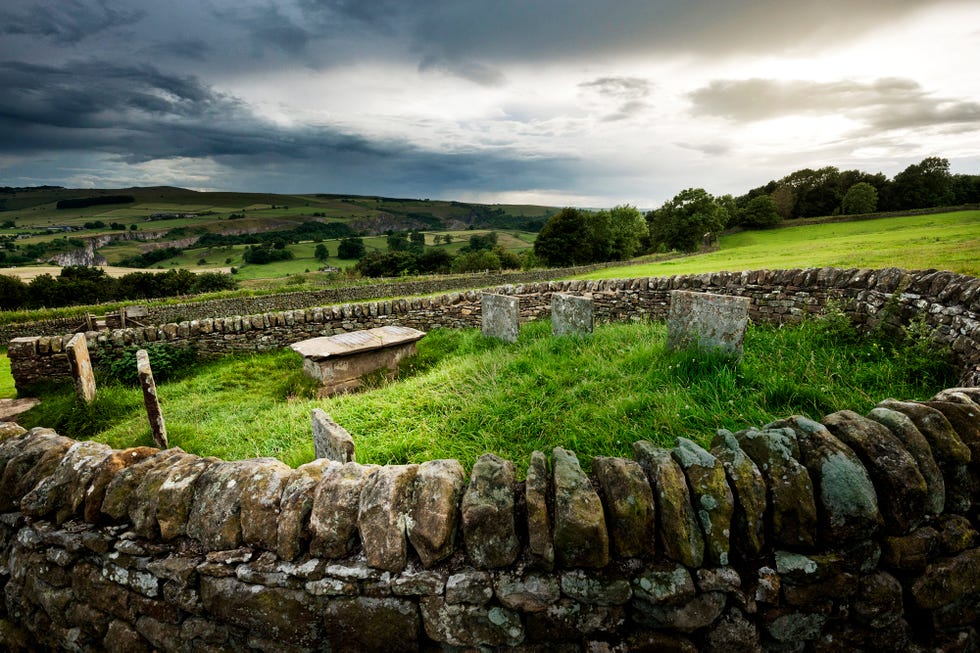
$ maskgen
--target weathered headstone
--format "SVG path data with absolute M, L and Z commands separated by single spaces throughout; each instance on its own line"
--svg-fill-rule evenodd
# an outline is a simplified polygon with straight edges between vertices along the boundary
M 73 336 L 66 345 L 66 349 L 69 365 L 77 396 L 86 403 L 91 403 L 96 397 L 96 385 L 85 335 L 81 332 Z
M 671 292 L 671 298 L 668 316 L 668 327 L 667 346 L 671 349 L 681 349 L 689 347 L 695 347 L 702 350 L 719 350 L 726 353 L 741 357 L 745 330 L 748 319 L 749 298 L 675 290 Z
M 552 332 L 554 336 L 571 335 L 590 335 L 593 331 L 593 302 L 590 298 L 554 293 L 551 300 Z
M 353 437 L 343 427 L 333 421 L 330 416 L 321 409 L 317 408 L 312 411 L 312 426 L 315 454 L 315 458 L 319 459 L 323 458 L 343 463 L 355 461 Z
M 140 385 L 143 393 L 144 403 L 151 428 L 154 443 L 161 449 L 169 448 L 165 423 L 160 405 L 147 350 L 141 349 L 136 353 L 137 371 Z
M 372 329 L 308 339 L 293 344 L 289 347 L 304 357 L 304 373 L 322 384 L 321 396 L 328 396 L 354 390 L 361 386 L 366 375 L 381 371 L 389 378 L 393 378 L 401 360 L 417 353 L 416 342 L 427 333 L 408 327 L 390 325 Z
M 519 328 L 519 303 L 517 297 L 487 293 L 482 295 L 482 332 L 484 336 L 497 338 L 512 343 L 517 341 Z

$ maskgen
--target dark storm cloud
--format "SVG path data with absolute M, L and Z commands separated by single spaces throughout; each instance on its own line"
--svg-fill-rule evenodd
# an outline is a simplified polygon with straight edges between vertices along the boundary
M 214 52 L 214 48 L 203 39 L 188 38 L 159 42 L 148 46 L 142 50 L 151 57 L 170 57 L 198 62 L 203 62 Z
M 758 79 L 738 80 L 717 80 L 689 94 L 696 115 L 721 117 L 736 122 L 744 123 L 796 115 L 829 115 L 840 114 L 859 121 L 876 131 L 923 127 L 964 126 L 980 126 L 980 103 L 974 101 L 936 97 L 928 93 L 916 81 L 899 78 L 887 78 L 868 83 L 845 80 L 830 82 Z
M 108 29 L 121 27 L 138 21 L 145 15 L 142 11 L 123 8 L 120 4 L 103 0 L 95 2 L 87 2 L 83 0 L 46 0 L 42 2 L 17 4 L 16 6 L 0 9 L 0 34 L 23 35 L 47 37 L 59 42 L 74 43 Z
M 571 176 L 577 162 L 553 158 L 532 158 L 505 152 L 439 153 L 392 140 L 377 141 L 324 126 L 283 127 L 261 118 L 239 99 L 217 92 L 193 77 L 166 74 L 148 66 L 129 66 L 86 60 L 59 66 L 43 66 L 14 62 L 0 63 L 0 129 L 5 135 L 1 150 L 9 154 L 100 153 L 129 164 L 180 157 L 216 160 L 243 180 L 255 179 L 255 170 L 263 170 L 262 179 L 280 178 L 277 188 L 306 186 L 306 190 L 317 190 L 317 183 L 334 180 L 333 187 L 356 192 L 376 192 L 389 188 L 400 192 L 434 196 L 440 188 L 497 189 L 502 182 L 509 188 L 533 188 L 542 183 L 557 184 Z

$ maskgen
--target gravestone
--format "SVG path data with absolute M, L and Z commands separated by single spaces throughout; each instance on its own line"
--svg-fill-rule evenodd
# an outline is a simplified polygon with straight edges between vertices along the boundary
M 97 390 L 85 335 L 81 333 L 77 333 L 67 342 L 66 349 L 71 375 L 74 382 L 75 390 L 78 397 L 87 404 L 92 402 L 96 397 Z
M 158 397 L 147 350 L 141 349 L 136 352 L 137 371 L 139 382 L 143 393 L 144 403 L 151 428 L 153 440 L 158 448 L 165 449 L 169 448 L 166 428 Z
M 675 290 L 670 292 L 671 298 L 668 316 L 668 326 L 667 345 L 669 349 L 680 349 L 693 347 L 703 350 L 718 350 L 741 358 L 745 330 L 748 319 L 749 298 Z
M 386 326 L 372 329 L 339 334 L 333 336 L 312 338 L 292 344 L 290 348 L 304 357 L 304 373 L 322 384 L 321 396 L 329 396 L 357 389 L 363 384 L 363 377 L 381 371 L 389 378 L 393 378 L 399 362 L 417 352 L 416 342 L 425 336 L 425 332 L 403 326 Z
M 312 426 L 315 454 L 316 459 L 324 458 L 344 463 L 355 461 L 353 437 L 342 427 L 333 421 L 331 417 L 321 409 L 317 408 L 312 411 Z
M 519 303 L 517 297 L 487 293 L 482 295 L 481 307 L 482 311 L 482 332 L 484 336 L 497 338 L 510 343 L 516 342 L 519 330 Z
M 552 332 L 554 336 L 571 335 L 588 335 L 592 333 L 594 324 L 593 317 L 593 302 L 590 298 L 554 293 L 551 298 Z

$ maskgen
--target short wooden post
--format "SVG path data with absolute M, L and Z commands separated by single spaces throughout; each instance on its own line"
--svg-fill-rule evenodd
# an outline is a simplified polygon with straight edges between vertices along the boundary
M 73 379 L 77 396 L 88 405 L 96 399 L 96 385 L 86 340 L 85 334 L 77 333 L 66 344 L 66 351 L 71 374 Z
M 137 361 L 137 369 L 140 385 L 143 392 L 144 402 L 150 424 L 154 442 L 160 448 L 165 449 L 169 447 L 168 443 L 165 423 L 159 402 L 147 350 L 142 349 L 137 351 L 136 357 Z

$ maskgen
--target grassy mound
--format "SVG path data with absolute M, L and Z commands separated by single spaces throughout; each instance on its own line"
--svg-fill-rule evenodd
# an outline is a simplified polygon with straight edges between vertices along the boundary
M 310 399 L 314 389 L 301 373 L 301 360 L 291 350 L 231 358 L 199 366 L 191 376 L 160 385 L 159 392 L 172 444 L 198 454 L 232 459 L 272 455 L 294 466 L 313 459 L 309 411 L 321 406 L 354 435 L 358 461 L 385 464 L 457 457 L 468 468 L 484 452 L 496 453 L 524 467 L 531 451 L 563 446 L 577 452 L 586 465 L 592 455 L 632 456 L 632 442 L 642 438 L 670 445 L 678 435 L 708 443 L 718 427 L 736 430 L 799 413 L 815 419 L 844 408 L 865 412 L 885 397 L 924 398 L 955 382 L 955 370 L 943 363 L 921 328 L 893 338 L 858 337 L 840 314 L 792 327 L 749 326 L 743 361 L 665 349 L 666 327 L 661 322 L 603 325 L 589 338 L 552 338 L 548 321 L 526 324 L 514 346 L 483 338 L 478 331 L 435 330 L 420 342 L 419 352 L 393 384 L 380 381 L 369 392 L 322 400 Z M 138 389 L 103 383 L 97 401 L 90 407 L 77 406 L 69 388 L 54 393 L 23 422 L 56 428 L 65 435 L 97 439 L 118 448 L 151 443 Z

